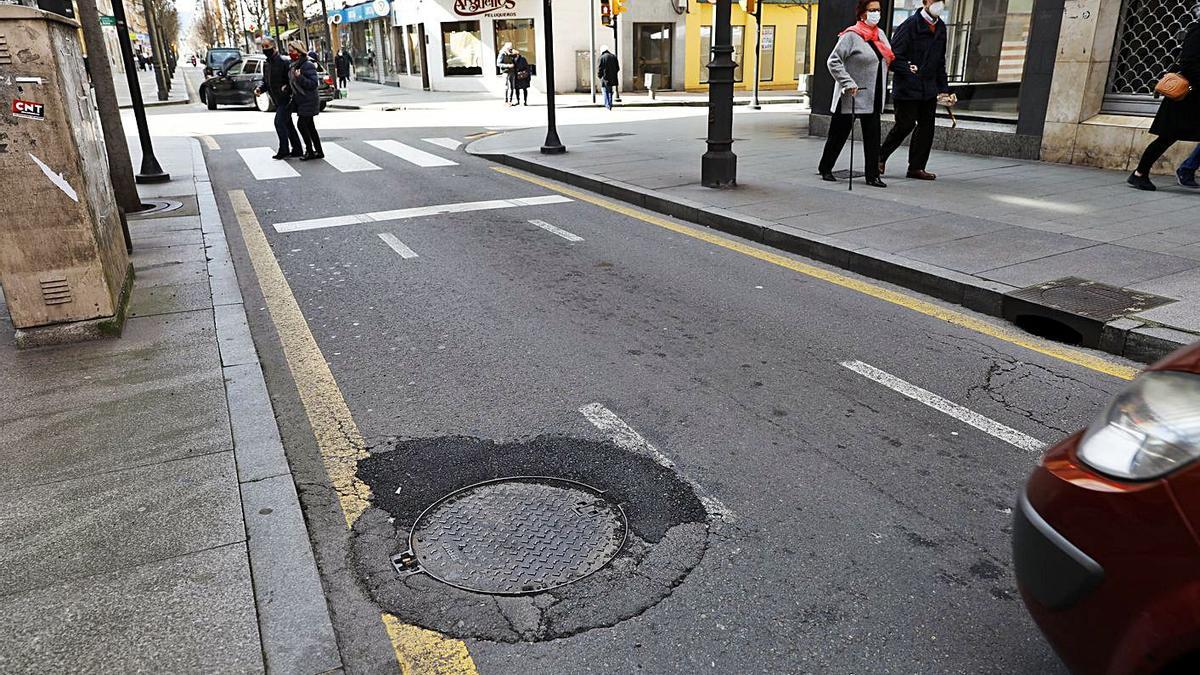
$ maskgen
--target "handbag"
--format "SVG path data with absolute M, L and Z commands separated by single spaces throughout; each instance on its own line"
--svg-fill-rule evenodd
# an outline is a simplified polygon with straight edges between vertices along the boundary
M 1155 92 L 1172 101 L 1180 101 L 1187 97 L 1192 88 L 1190 82 L 1183 76 L 1177 73 L 1169 72 L 1164 75 L 1155 86 Z

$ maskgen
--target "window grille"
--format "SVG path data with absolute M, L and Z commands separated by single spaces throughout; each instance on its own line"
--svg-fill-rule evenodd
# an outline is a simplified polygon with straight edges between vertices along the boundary
M 1142 115 L 1154 115 L 1160 102 L 1154 95 L 1154 87 L 1161 76 L 1176 64 L 1184 35 L 1194 20 L 1189 8 L 1196 0 L 1125 0 L 1122 8 L 1103 108 L 1105 112 Z

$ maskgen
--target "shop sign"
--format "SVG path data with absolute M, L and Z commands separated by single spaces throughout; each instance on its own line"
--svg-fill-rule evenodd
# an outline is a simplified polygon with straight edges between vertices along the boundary
M 45 115 L 44 104 L 18 99 L 12 101 L 12 112 L 14 116 L 41 121 L 45 119 Z
M 373 0 L 373 1 L 352 6 L 337 10 L 329 10 L 328 15 L 333 23 L 337 24 L 361 22 L 390 16 L 391 10 L 391 3 L 387 0 Z
M 99 15 L 99 22 L 101 26 L 107 26 L 111 27 L 116 26 L 115 16 L 107 15 Z
M 516 0 L 455 0 L 454 7 L 454 12 L 460 16 L 475 16 L 505 11 L 513 11 L 516 7 Z

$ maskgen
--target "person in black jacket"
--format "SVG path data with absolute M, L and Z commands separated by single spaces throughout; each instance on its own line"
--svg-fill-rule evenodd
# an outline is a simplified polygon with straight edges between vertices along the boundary
M 292 105 L 298 117 L 298 128 L 305 145 L 305 152 L 301 160 L 320 159 L 324 157 L 319 136 L 315 127 L 314 117 L 319 114 L 319 76 L 314 63 L 309 59 L 301 42 L 293 41 L 289 43 L 289 56 L 292 62 L 289 71 L 289 84 L 292 94 Z
M 513 99 L 511 105 L 515 106 L 522 102 L 523 96 L 523 105 L 528 105 L 528 91 L 531 83 L 532 71 L 530 64 L 517 48 L 512 49 L 513 58 L 512 71 Z
M 613 89 L 618 86 L 620 69 L 617 56 L 611 53 L 606 45 L 602 50 L 597 69 L 597 75 L 601 82 L 604 98 L 605 109 L 611 110 L 613 103 Z
M 348 88 L 348 82 L 350 77 L 351 63 L 351 57 L 347 49 L 343 48 L 341 52 L 336 56 L 335 63 L 336 74 L 338 81 L 338 87 L 342 89 Z
M 275 106 L 275 116 L 274 123 L 278 138 L 278 151 L 272 158 L 280 160 L 290 156 L 299 158 L 303 155 L 300 138 L 291 118 L 292 110 L 291 95 L 288 80 L 289 62 L 277 52 L 274 41 L 270 38 L 263 38 L 261 45 L 266 60 L 263 65 L 262 80 L 256 90 L 256 95 L 268 92 Z
M 954 100 L 949 88 L 946 68 L 947 28 L 941 16 L 945 9 L 944 0 L 923 0 L 923 7 L 912 15 L 894 30 L 891 42 L 895 56 L 890 68 L 894 74 L 893 99 L 895 110 L 895 124 L 882 145 L 880 156 L 880 174 L 884 172 L 887 160 L 915 129 L 910 145 L 907 177 L 922 180 L 934 180 L 937 176 L 926 171 L 934 135 L 936 106 L 940 95 L 950 104 Z
M 1178 61 L 1178 66 L 1175 70 L 1192 84 L 1193 89 L 1182 100 L 1174 101 L 1164 97 L 1149 132 L 1157 136 L 1146 148 L 1135 171 L 1128 177 L 1127 183 L 1138 189 L 1152 191 L 1157 189 L 1149 177 L 1153 164 L 1177 141 L 1200 141 L 1200 1 L 1191 10 L 1198 20 L 1192 23 L 1185 36 Z

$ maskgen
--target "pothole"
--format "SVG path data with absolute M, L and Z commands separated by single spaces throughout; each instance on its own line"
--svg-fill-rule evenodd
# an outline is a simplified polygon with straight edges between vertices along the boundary
M 561 436 L 543 436 L 526 441 L 499 444 L 486 439 L 448 437 L 391 442 L 371 449 L 371 455 L 358 463 L 358 476 L 372 489 L 372 505 L 353 526 L 352 564 L 367 593 L 383 610 L 406 622 L 457 637 L 509 642 L 549 640 L 619 623 L 641 614 L 668 597 L 702 559 L 709 540 L 707 512 L 687 482 L 667 467 L 611 444 Z

